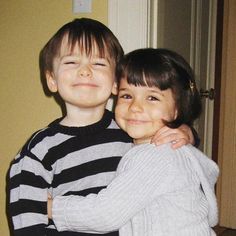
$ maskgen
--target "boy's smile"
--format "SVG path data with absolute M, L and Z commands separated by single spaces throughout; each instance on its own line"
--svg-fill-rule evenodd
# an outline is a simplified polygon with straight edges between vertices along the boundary
M 91 83 L 78 83 L 80 82 L 74 84 L 71 86 L 76 87 L 99 87 L 95 84 Z

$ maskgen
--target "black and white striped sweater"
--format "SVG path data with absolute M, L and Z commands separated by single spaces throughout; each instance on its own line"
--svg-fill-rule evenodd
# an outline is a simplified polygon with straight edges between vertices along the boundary
M 67 232 L 57 232 L 52 222 L 48 223 L 47 212 L 47 193 L 50 192 L 52 196 L 78 195 L 85 196 L 90 193 L 96 193 L 108 185 L 114 177 L 115 171 L 122 156 L 130 149 L 132 145 L 130 137 L 120 129 L 115 122 L 111 112 L 106 111 L 102 120 L 94 124 L 84 127 L 66 127 L 59 124 L 61 119 L 57 119 L 47 127 L 35 133 L 23 147 L 13 162 L 10 168 L 10 178 L 9 182 L 10 200 L 9 212 L 14 226 L 14 235 L 19 236 L 26 236 L 61 235 L 65 236 L 76 235 L 95 235 L 90 234 Z M 118 235 L 117 231 L 106 235 Z

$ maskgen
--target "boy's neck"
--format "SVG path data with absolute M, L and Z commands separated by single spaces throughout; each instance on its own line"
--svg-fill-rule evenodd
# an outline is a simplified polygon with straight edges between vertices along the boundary
M 67 111 L 67 115 L 64 118 L 60 123 L 62 125 L 72 127 L 78 127 L 87 126 L 95 123 L 101 120 L 103 116 L 105 111 L 105 107 L 103 108 L 78 108 L 75 110 L 71 111 Z

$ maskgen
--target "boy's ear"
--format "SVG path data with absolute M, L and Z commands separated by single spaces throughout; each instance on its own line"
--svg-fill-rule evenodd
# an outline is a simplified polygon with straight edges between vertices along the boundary
M 175 112 L 174 119 L 176 119 L 178 115 L 177 107 L 176 109 L 175 107 Z
M 112 93 L 113 95 L 117 95 L 118 93 L 118 86 L 116 82 L 114 82 L 113 85 L 112 89 Z
M 50 91 L 54 93 L 57 92 L 57 83 L 55 79 L 54 80 L 54 76 L 53 73 L 52 73 L 48 71 L 47 70 L 46 75 L 47 85 Z

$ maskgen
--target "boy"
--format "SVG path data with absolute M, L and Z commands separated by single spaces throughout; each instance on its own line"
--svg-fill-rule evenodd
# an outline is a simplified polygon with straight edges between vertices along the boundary
M 118 128 L 113 118 L 113 114 L 105 109 L 106 105 L 111 93 L 116 94 L 115 72 L 117 63 L 123 56 L 123 51 L 117 39 L 107 27 L 99 22 L 94 20 L 82 18 L 77 19 L 62 26 L 43 48 L 40 54 L 40 71 L 45 80 L 50 91 L 59 94 L 65 105 L 66 113 L 64 117 L 55 120 L 45 128 L 33 134 L 16 157 L 10 169 L 10 213 L 14 227 L 14 234 L 18 236 L 47 235 L 86 235 L 88 234 L 66 232 L 58 233 L 52 221 L 48 223 L 47 212 L 47 199 L 48 193 L 53 197 L 60 195 L 79 195 L 84 196 L 90 193 L 97 193 L 111 182 L 120 159 L 132 146 L 130 137 Z M 188 136 L 178 130 L 170 130 L 175 134 L 169 135 L 169 129 L 163 139 L 168 141 L 179 139 L 188 141 Z M 105 235 L 118 235 L 117 231 Z

